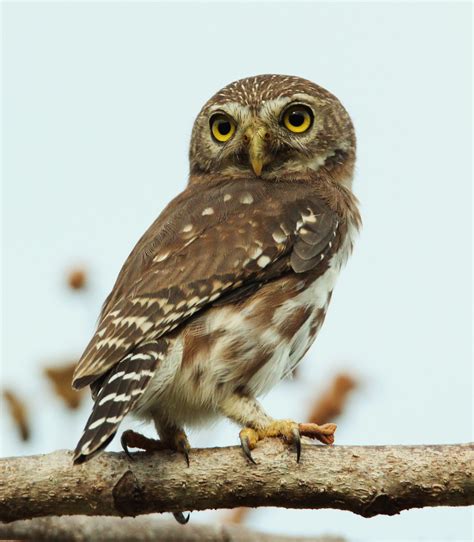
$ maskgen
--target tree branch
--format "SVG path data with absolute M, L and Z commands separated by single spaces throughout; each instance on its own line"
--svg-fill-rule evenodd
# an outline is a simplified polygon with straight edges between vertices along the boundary
M 0 520 L 5 522 L 49 515 L 83 515 L 131 516 L 156 512 L 171 512 L 217 508 L 272 506 L 299 508 L 331 508 L 351 511 L 367 518 L 380 514 L 392 515 L 406 509 L 430 506 L 461 506 L 474 504 L 474 483 L 472 473 L 474 462 L 474 448 L 473 444 L 432 446 L 328 447 L 309 445 L 303 447 L 301 463 L 297 465 L 294 451 L 277 439 L 270 439 L 261 443 L 253 452 L 258 465 L 251 465 L 238 447 L 191 450 L 189 469 L 181 455 L 164 451 L 151 454 L 136 453 L 132 462 L 122 453 L 106 453 L 82 465 L 72 466 L 72 452 L 60 451 L 45 455 L 0 459 Z
M 307 537 L 287 536 L 261 533 L 239 526 L 189 524 L 185 526 L 179 525 L 173 520 L 169 521 L 158 520 L 150 517 L 130 518 L 76 516 L 72 517 L 48 517 L 17 521 L 7 524 L 0 525 L 0 539 L 28 540 L 41 541 L 61 540 L 63 542 L 111 542 L 147 541 L 154 542 L 200 542 L 204 540 L 208 542 L 344 542 L 344 538 L 329 536 Z

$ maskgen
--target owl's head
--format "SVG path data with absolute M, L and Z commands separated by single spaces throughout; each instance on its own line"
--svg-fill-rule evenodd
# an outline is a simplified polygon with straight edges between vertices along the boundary
M 254 175 L 263 179 L 294 178 L 313 173 L 323 167 L 327 170 L 344 167 L 343 183 L 351 176 L 355 157 L 355 134 L 349 115 L 336 97 L 321 87 L 309 81 L 298 77 L 278 75 L 261 75 L 233 82 L 214 95 L 203 107 L 194 124 L 190 149 L 190 177 L 213 174 L 231 176 Z

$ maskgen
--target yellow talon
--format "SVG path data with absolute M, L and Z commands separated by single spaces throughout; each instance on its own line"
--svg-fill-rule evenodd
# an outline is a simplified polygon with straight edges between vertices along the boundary
M 301 436 L 305 436 L 310 438 L 319 440 L 325 444 L 332 444 L 334 441 L 335 424 L 325 424 L 321 426 L 313 423 L 303 424 L 299 424 L 291 420 L 274 420 L 265 427 L 257 430 L 247 427 L 242 429 L 239 434 L 242 448 L 248 458 L 255 463 L 250 451 L 255 448 L 258 441 L 267 438 L 272 438 L 276 437 L 281 438 L 286 442 L 290 444 L 295 444 L 297 459 L 299 463 L 301 452 Z

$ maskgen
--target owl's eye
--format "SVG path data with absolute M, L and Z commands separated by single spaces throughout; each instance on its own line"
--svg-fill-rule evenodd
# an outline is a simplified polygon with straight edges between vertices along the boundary
M 284 111 L 282 118 L 282 124 L 290 131 L 294 133 L 302 133 L 307 131 L 312 125 L 314 117 L 312 110 L 308 107 L 300 104 L 291 106 Z
M 225 142 L 231 139 L 235 132 L 236 128 L 235 122 L 231 118 L 224 114 L 219 113 L 212 116 L 210 120 L 210 126 L 212 135 L 215 140 L 219 142 Z

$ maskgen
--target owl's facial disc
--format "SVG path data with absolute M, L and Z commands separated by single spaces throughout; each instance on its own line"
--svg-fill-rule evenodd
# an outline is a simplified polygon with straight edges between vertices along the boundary
M 264 75 L 249 78 L 232 83 L 220 91 L 205 104 L 197 118 L 193 130 L 190 150 L 191 176 L 212 175 L 241 178 L 250 174 L 268 180 L 311 176 L 322 166 L 332 168 L 348 159 L 351 164 L 355 153 L 355 139 L 351 121 L 344 108 L 335 97 L 325 90 L 306 80 L 289 76 Z

